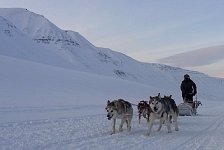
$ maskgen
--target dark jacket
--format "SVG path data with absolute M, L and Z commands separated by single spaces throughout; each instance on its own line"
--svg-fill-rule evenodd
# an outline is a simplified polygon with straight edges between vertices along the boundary
M 181 84 L 182 97 L 183 96 L 184 97 L 188 94 L 194 95 L 193 96 L 197 94 L 197 88 L 195 83 L 189 78 L 185 79 L 184 79 Z

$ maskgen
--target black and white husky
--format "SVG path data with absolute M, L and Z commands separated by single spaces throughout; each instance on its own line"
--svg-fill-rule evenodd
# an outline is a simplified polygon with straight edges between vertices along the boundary
M 113 122 L 112 129 L 112 134 L 116 133 L 115 132 L 115 129 L 116 119 L 121 119 L 121 123 L 119 127 L 119 131 L 123 131 L 122 127 L 123 127 L 124 122 L 126 122 L 128 131 L 132 130 L 131 129 L 131 122 L 133 115 L 133 109 L 131 103 L 122 99 L 118 99 L 111 102 L 108 100 L 106 108 L 105 108 L 107 112 L 107 116 L 108 120 L 111 120 L 111 118 Z
M 148 131 L 147 135 L 150 135 L 153 124 L 156 119 L 158 119 L 160 120 L 159 125 L 159 127 L 157 131 L 161 131 L 160 130 L 162 126 L 163 122 L 165 122 L 169 133 L 171 132 L 171 126 L 170 128 L 171 118 L 172 118 L 175 125 L 175 129 L 176 131 L 180 130 L 178 128 L 177 120 L 178 114 L 178 109 L 175 102 L 171 97 L 172 96 L 168 97 L 161 98 L 160 94 L 159 92 L 158 96 L 152 97 L 150 96 L 149 106 L 150 106 L 151 111 L 149 116 L 148 127 Z

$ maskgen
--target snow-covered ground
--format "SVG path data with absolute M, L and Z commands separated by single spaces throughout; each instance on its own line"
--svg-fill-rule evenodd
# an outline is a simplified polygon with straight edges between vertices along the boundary
M 30 120 L 18 122 L 4 123 L 0 124 L 0 141 L 1 149 L 76 149 L 80 149 L 84 150 L 89 149 L 97 149 L 101 150 L 108 149 L 134 149 L 132 150 L 141 149 L 170 149 L 199 150 L 197 149 L 206 150 L 223 150 L 224 146 L 223 142 L 224 138 L 223 134 L 224 128 L 224 124 L 223 107 L 223 103 L 216 103 L 209 106 L 204 106 L 199 109 L 199 115 L 194 117 L 179 117 L 179 125 L 180 131 L 174 131 L 168 134 L 164 126 L 160 132 L 156 132 L 157 124 L 154 125 L 152 133 L 150 137 L 146 136 L 147 126 L 146 122 L 144 119 L 141 124 L 138 124 L 138 117 L 134 116 L 132 124 L 132 131 L 128 132 L 125 130 L 121 133 L 110 135 L 111 127 L 111 122 L 107 120 L 104 113 L 88 113 L 87 108 L 92 110 L 97 109 L 103 109 L 103 107 L 97 106 L 78 108 L 72 108 L 74 112 L 78 111 L 83 114 L 62 118 L 35 120 Z M 62 110 L 43 110 L 42 111 L 62 113 L 70 110 Z M 204 105 L 209 104 L 204 101 Z M 29 113 L 33 111 L 31 110 L 26 112 Z
M 187 149 L 220 150 L 224 149 L 224 138 L 223 134 L 224 128 L 224 103 L 223 99 L 212 98 L 212 95 L 206 99 L 198 96 L 198 100 L 202 101 L 203 106 L 198 108 L 199 115 L 194 117 L 179 117 L 179 127 L 180 131 L 176 131 L 172 128 L 173 132 L 168 134 L 165 125 L 160 132 L 157 132 L 158 122 L 153 126 L 151 137 L 146 136 L 147 128 L 146 120 L 142 120 L 141 124 L 138 123 L 137 108 L 133 104 L 134 110 L 134 114 L 131 132 L 127 132 L 126 127 L 122 132 L 111 135 L 112 123 L 106 118 L 105 106 L 108 99 L 112 100 L 114 99 L 123 98 L 135 104 L 142 99 L 147 100 L 149 96 L 156 95 L 158 91 L 162 94 L 171 94 L 175 95 L 177 104 L 181 103 L 180 91 L 170 91 L 161 88 L 157 89 L 148 85 L 141 84 L 124 80 L 71 70 L 45 65 L 4 56 L 0 56 L 0 66 L 1 70 L 0 75 L 0 93 L 1 97 L 0 102 L 0 149 L 33 149 L 37 150 L 50 149 L 78 149 L 82 150 L 91 149 L 143 149 Z

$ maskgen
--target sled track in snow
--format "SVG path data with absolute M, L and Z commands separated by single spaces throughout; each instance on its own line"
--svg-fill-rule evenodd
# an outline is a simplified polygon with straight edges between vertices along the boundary
M 199 134 L 195 133 L 195 135 L 191 137 L 184 142 L 180 144 L 176 147 L 173 149 L 177 150 L 190 149 L 195 149 L 199 150 L 199 149 L 203 150 L 208 149 L 215 149 L 211 147 L 213 146 L 213 144 L 209 145 L 209 143 L 211 139 L 211 134 L 212 134 L 222 125 L 224 125 L 224 118 L 218 117 L 216 117 L 209 125 L 209 126 L 201 131 L 202 133 Z

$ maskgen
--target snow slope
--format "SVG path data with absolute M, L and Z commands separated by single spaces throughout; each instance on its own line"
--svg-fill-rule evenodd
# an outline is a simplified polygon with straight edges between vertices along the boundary
M 52 107 L 52 109 L 59 107 L 76 107 L 90 105 L 104 105 L 106 99 L 115 99 L 121 97 L 134 101 L 141 98 L 147 98 L 149 91 L 154 91 L 156 94 L 159 90 L 153 87 L 141 84 L 120 79 L 117 79 L 83 72 L 79 72 L 72 70 L 55 67 L 50 66 L 23 60 L 13 58 L 0 55 L 0 65 L 1 71 L 0 75 L 1 87 L 1 94 L 2 99 L 0 100 L 2 109 L 6 109 L 6 111 L 15 110 L 21 108 L 33 108 L 38 110 L 40 108 L 44 108 L 48 109 Z M 8 119 L 7 116 L 3 118 Z M 0 121 L 1 123 L 4 119 Z
M 147 100 L 149 96 L 155 95 L 159 92 L 162 94 L 172 94 L 178 105 L 181 101 L 180 91 L 174 91 L 169 89 L 165 82 L 160 82 L 160 88 L 120 79 L 113 78 L 56 67 L 0 55 L 0 66 L 1 70 L 0 75 L 0 93 L 1 97 L 0 101 L 1 105 L 0 110 L 0 149 L 36 149 L 34 150 L 51 149 L 97 149 L 101 150 L 108 149 L 160 149 L 173 149 L 196 150 L 200 149 L 207 150 L 213 149 L 220 150 L 224 148 L 223 140 L 224 118 L 224 108 L 223 94 L 219 94 L 223 98 L 217 98 L 213 92 L 224 90 L 216 87 L 215 80 L 208 84 L 213 90 L 206 93 L 202 93 L 198 96 L 198 100 L 202 101 L 203 106 L 198 108 L 199 115 L 194 117 L 179 117 L 179 125 L 180 131 L 176 132 L 172 127 L 173 132 L 168 134 L 165 126 L 160 132 L 155 132 L 158 126 L 158 122 L 155 123 L 150 137 L 146 136 L 147 126 L 145 119 L 139 125 L 136 107 L 133 104 L 134 110 L 134 114 L 131 132 L 127 132 L 126 127 L 122 133 L 117 132 L 115 135 L 110 135 L 112 127 L 112 123 L 106 119 L 105 105 L 108 99 L 112 100 L 114 99 L 123 98 L 135 104 L 142 99 Z M 205 84 L 201 89 L 207 89 Z M 223 87 L 223 81 L 218 80 L 222 84 Z
M 68 67 L 72 68 L 71 64 L 68 60 L 63 58 L 57 51 L 53 51 L 52 49 L 47 49 L 41 45 L 38 44 L 32 40 L 22 32 L 12 23 L 6 19 L 0 16 L 0 42 L 1 40 L 0 49 L 0 54 L 3 55 L 18 58 L 41 63 L 51 65 L 63 67 Z

